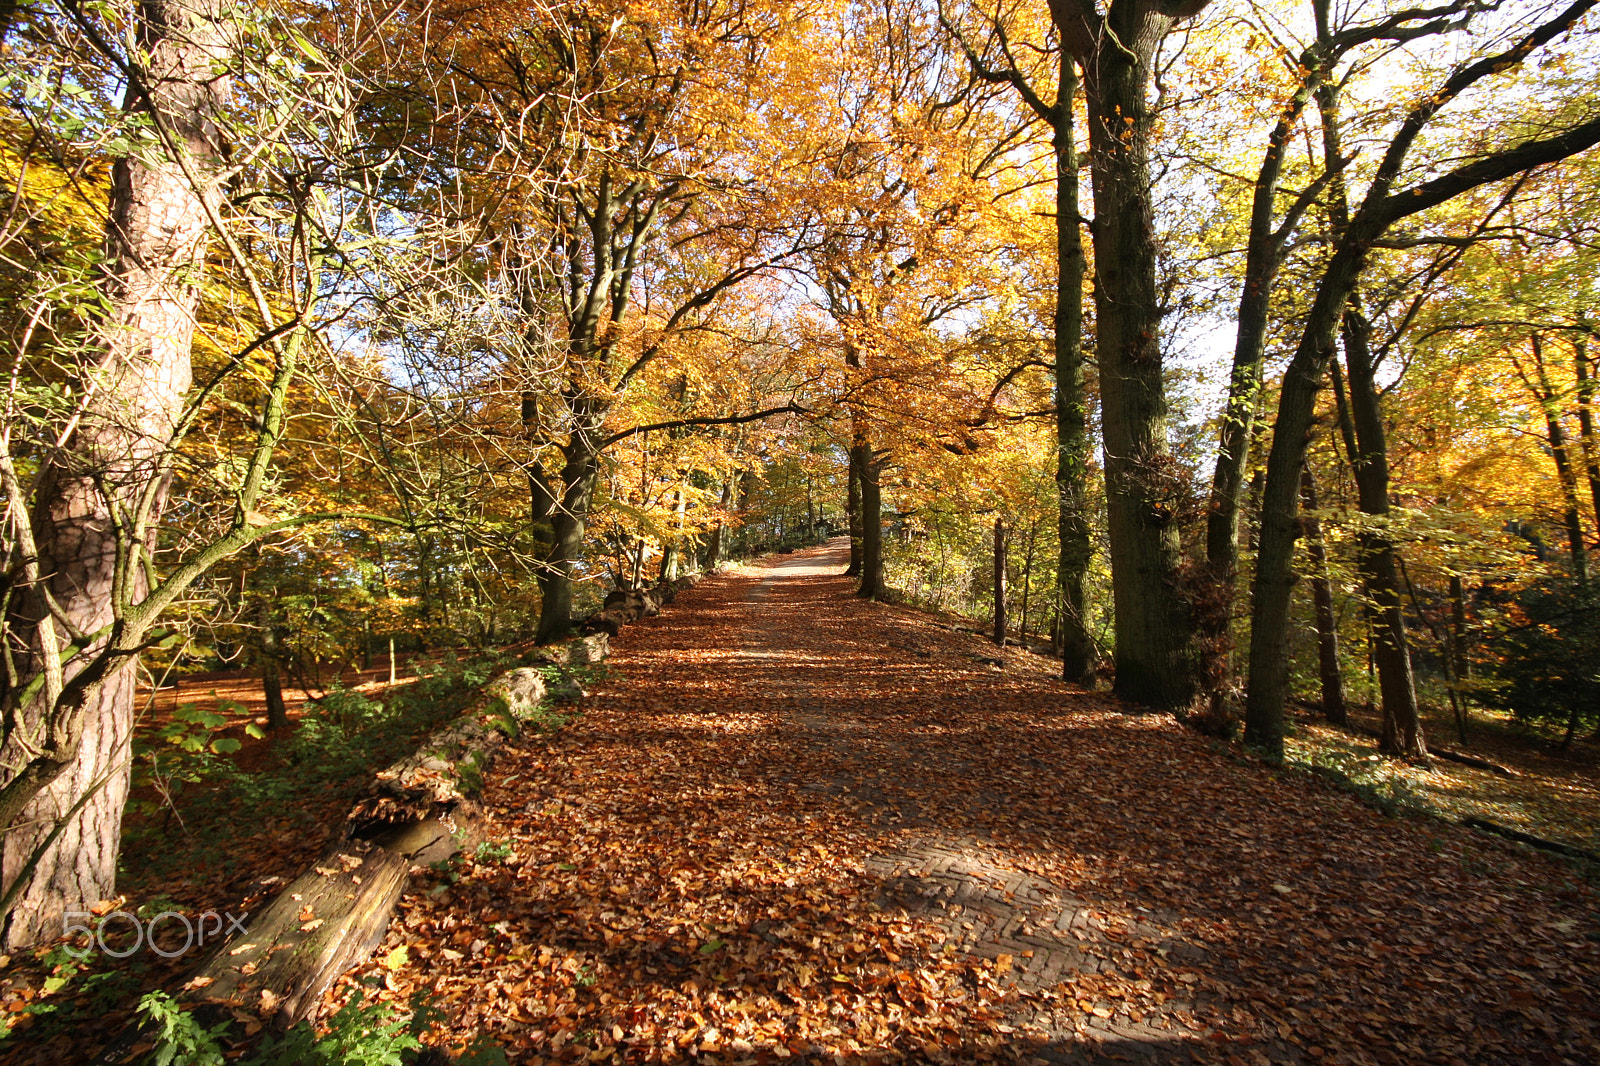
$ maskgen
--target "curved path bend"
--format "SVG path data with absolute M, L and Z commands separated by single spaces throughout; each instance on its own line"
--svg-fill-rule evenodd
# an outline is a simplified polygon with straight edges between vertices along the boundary
M 496 771 L 486 797 L 496 834 L 508 849 L 410 894 L 382 957 L 391 989 L 427 985 L 520 1061 L 665 1062 L 1457 1063 L 1596 1062 L 1600 952 L 1594 893 L 1568 868 L 1441 824 L 1389 819 L 1312 779 L 1273 771 L 1157 716 L 1139 715 L 1055 680 L 1048 660 L 992 645 L 934 615 L 855 600 L 838 542 L 721 574 L 686 593 L 661 616 L 626 630 L 583 715 L 551 739 L 528 738 Z

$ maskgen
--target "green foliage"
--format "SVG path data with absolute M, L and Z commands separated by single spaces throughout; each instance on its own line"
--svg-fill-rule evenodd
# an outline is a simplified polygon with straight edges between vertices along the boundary
M 468 754 L 456 763 L 453 772 L 462 791 L 467 794 L 475 794 L 481 792 L 484 782 L 482 770 L 478 760 L 479 756 L 476 751 Z
M 1333 781 L 1379 811 L 1392 816 L 1423 816 L 1437 813 L 1406 774 L 1403 766 L 1383 757 L 1338 749 L 1312 748 L 1291 745 L 1285 764 L 1298 767 Z
M 503 841 L 484 841 L 477 846 L 475 853 L 475 860 L 482 864 L 502 862 L 510 856 L 512 848 L 509 842 Z
M 138 1011 L 159 1027 L 151 1060 L 155 1066 L 222 1066 L 227 1062 L 220 1042 L 231 1026 L 227 1021 L 207 1030 L 191 1013 L 181 1009 L 173 999 L 162 992 L 156 991 L 141 997 Z
M 182 705 L 174 711 L 169 721 L 154 730 L 136 735 L 133 743 L 135 784 L 153 787 L 161 802 L 175 807 L 177 795 L 188 786 L 199 785 L 229 777 L 233 767 L 223 756 L 236 752 L 243 744 L 238 738 L 217 735 L 233 723 L 225 712 L 244 710 L 237 702 L 224 700 L 218 703 L 217 710 L 205 710 L 192 705 Z M 251 722 L 245 726 L 248 735 L 260 738 L 262 732 Z
M 421 1048 L 420 1033 L 432 1019 L 431 1014 L 414 1033 L 406 1015 L 378 1002 L 369 1002 L 353 995 L 327 1022 L 327 1031 L 320 1035 L 306 1023 L 295 1026 L 278 1038 L 268 1037 L 257 1054 L 248 1060 L 253 1066 L 296 1066 L 300 1064 L 318 1064 L 322 1066 L 400 1066 L 405 1062 L 404 1053 Z M 418 1014 L 418 1003 L 413 1002 L 412 1019 Z
M 1510 711 L 1521 722 L 1562 727 L 1593 728 L 1600 725 L 1600 599 L 1593 591 L 1576 589 L 1567 579 L 1546 580 L 1526 588 L 1512 603 L 1510 626 L 1489 646 L 1493 656 L 1488 665 L 1495 682 L 1478 694 L 1485 703 Z
M 422 1035 L 446 1014 L 419 991 L 405 1012 L 385 1003 L 352 996 L 327 1021 L 322 1033 L 304 1021 L 279 1036 L 268 1035 L 255 1052 L 230 1061 L 221 1045 L 231 1025 L 226 1021 L 210 1030 L 163 992 L 156 991 L 141 998 L 139 1011 L 160 1028 L 152 1060 L 158 1066 L 218 1066 L 235 1060 L 245 1066 L 404 1066 L 417 1060 L 416 1052 L 423 1048 Z M 503 1050 L 481 1038 L 469 1046 L 457 1062 L 488 1066 L 503 1066 L 507 1061 Z

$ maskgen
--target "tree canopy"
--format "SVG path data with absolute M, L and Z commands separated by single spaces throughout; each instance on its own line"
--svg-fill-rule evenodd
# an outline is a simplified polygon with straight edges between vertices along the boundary
M 1074 683 L 1109 674 L 1117 694 L 1282 755 L 1285 701 L 1339 684 L 1380 707 L 1389 750 L 1425 756 L 1418 701 L 1475 700 L 1574 732 L 1600 725 L 1589 679 L 1556 679 L 1590 654 L 1600 487 L 1596 177 L 1600 106 L 1594 0 L 1445 0 L 1419 6 L 1133 0 L 502 0 L 361 5 L 29 0 L 0 6 L 0 329 L 5 348 L 1 821 L 35 827 L 5 837 L 7 942 L 33 942 L 72 893 L 110 888 L 126 779 L 134 665 L 321 671 L 378 650 L 557 640 L 595 613 L 608 593 L 848 530 L 863 593 L 998 620 L 997 638 L 1052 647 Z

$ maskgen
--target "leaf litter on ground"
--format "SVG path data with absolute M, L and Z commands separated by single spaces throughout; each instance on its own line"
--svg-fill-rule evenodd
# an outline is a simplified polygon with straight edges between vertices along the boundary
M 665 615 L 629 629 L 584 715 L 553 738 L 529 738 L 494 773 L 485 799 L 505 858 L 436 872 L 407 895 L 379 958 L 354 980 L 381 981 L 398 997 L 428 987 L 456 1012 L 446 1041 L 481 1030 L 523 1062 L 892 1062 L 1073 1061 L 1138 1052 L 1171 1062 L 1593 1062 L 1600 1026 L 1591 992 L 1600 973 L 1595 891 L 1571 868 L 1444 824 L 1389 818 L 1315 778 L 1266 766 L 1242 752 L 1054 680 L 1044 659 L 987 645 L 922 612 L 856 600 L 846 579 L 814 574 L 799 580 L 753 565 L 699 586 Z M 896 903 L 867 860 L 889 850 L 953 841 L 1054 886 L 1086 907 L 1085 965 L 1043 988 L 1014 980 L 1018 960 L 957 950 L 961 912 L 911 912 Z

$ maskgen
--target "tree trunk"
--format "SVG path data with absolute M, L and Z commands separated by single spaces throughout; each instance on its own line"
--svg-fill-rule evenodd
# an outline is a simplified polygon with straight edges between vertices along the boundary
M 663 549 L 658 578 L 662 583 L 676 580 L 679 574 L 687 501 L 686 495 L 681 488 L 675 491 L 674 508 L 675 528 Z
M 1339 325 L 1366 260 L 1366 243 L 1346 238 L 1338 246 L 1324 271 L 1294 354 L 1283 377 L 1267 463 L 1253 594 L 1245 740 L 1277 758 L 1283 756 L 1284 712 L 1289 686 L 1288 642 L 1294 573 L 1294 543 L 1300 532 L 1297 511 L 1300 479 L 1314 422 L 1316 395 L 1333 357 Z
M 1542 338 L 1536 332 L 1531 339 L 1536 378 L 1532 384 L 1546 421 L 1549 444 L 1563 498 L 1563 523 L 1568 537 L 1570 562 L 1576 584 L 1580 590 L 1588 587 L 1587 555 L 1578 496 L 1576 474 L 1556 393 L 1551 383 L 1544 355 Z
M 1466 603 L 1462 578 L 1458 575 L 1452 574 L 1449 579 L 1449 593 L 1452 603 L 1452 621 L 1451 654 L 1454 660 L 1456 678 L 1465 680 L 1470 677 L 1470 661 L 1467 655 L 1468 633 L 1468 625 Z
M 1178 584 L 1181 555 L 1177 511 L 1186 491 L 1179 467 L 1170 454 L 1160 335 L 1161 313 L 1156 281 L 1157 256 L 1148 157 L 1152 118 L 1146 98 L 1154 50 L 1176 20 L 1150 0 L 1112 0 L 1099 46 L 1084 54 L 1094 196 L 1095 306 L 1116 639 L 1116 694 L 1135 702 L 1173 712 L 1188 708 L 1195 694 L 1197 664 L 1190 612 Z M 1084 31 L 1076 24 L 1062 29 L 1068 40 Z
M 1377 667 L 1384 723 L 1382 745 L 1386 752 L 1419 758 L 1427 754 L 1419 715 L 1395 547 L 1381 524 L 1369 526 L 1358 539 L 1358 563 L 1375 623 L 1374 659 Z M 1366 323 L 1353 301 L 1344 318 L 1344 333 L 1351 412 L 1358 450 L 1354 463 L 1360 509 L 1366 514 L 1383 520 L 1389 513 L 1389 473 L 1386 436 Z
M 1025 646 L 1028 640 L 1031 581 L 1031 572 L 1037 536 L 1038 524 L 1036 520 L 1031 524 L 1024 557 L 1022 578 L 1023 584 L 1019 631 L 1021 639 Z
M 1228 632 L 1236 590 L 1240 512 L 1244 481 L 1260 401 L 1262 368 L 1270 319 L 1270 299 L 1295 218 L 1288 218 L 1277 227 L 1276 202 L 1286 145 L 1322 74 L 1310 66 L 1311 52 L 1302 59 L 1302 79 L 1271 132 L 1253 190 L 1244 279 L 1238 304 L 1236 338 L 1229 389 L 1208 505 L 1206 544 L 1209 579 L 1221 586 L 1220 605 L 1206 619 L 1206 640 L 1224 648 L 1222 672 L 1231 675 L 1231 643 Z
M 883 457 L 876 454 L 864 434 L 859 434 L 851 453 L 852 464 L 856 469 L 860 490 L 859 505 L 861 529 L 861 580 L 858 595 L 868 599 L 879 599 L 883 591 L 883 575 L 880 474 L 884 463 Z
M 1580 335 L 1573 340 L 1573 355 L 1576 384 L 1580 445 L 1591 495 L 1593 514 L 1597 529 L 1600 529 L 1600 438 L 1597 438 L 1593 412 L 1596 393 L 1596 380 L 1591 371 L 1587 354 L 1587 339 Z
M 589 510 L 599 471 L 598 456 L 583 446 L 582 435 L 575 434 L 561 479 L 562 489 L 558 497 L 553 484 L 545 477 L 541 468 L 537 468 L 535 514 L 540 517 L 535 527 L 544 548 L 537 581 L 541 596 L 540 619 L 535 639 L 538 644 L 550 643 L 568 636 L 572 622 L 572 573 L 582 548 Z
M 1006 645 L 1007 629 L 1007 610 L 1006 606 L 1007 588 L 1007 531 L 1003 518 L 995 517 L 993 531 L 993 642 L 1002 647 Z
M 716 570 L 722 563 L 726 547 L 725 543 L 727 534 L 725 521 L 720 516 L 713 530 L 708 546 L 706 570 L 711 571 Z M 728 511 L 732 500 L 733 477 L 737 474 L 730 473 L 729 478 L 723 484 L 720 502 L 720 509 L 725 515 Z
M 860 476 L 857 468 L 855 451 L 853 447 L 848 454 L 847 471 L 847 502 L 846 506 L 848 527 L 850 539 L 850 552 L 849 563 L 844 576 L 860 576 L 862 572 L 862 537 Z
M 282 690 L 280 657 L 281 651 L 279 636 L 272 617 L 272 605 L 269 599 L 263 598 L 259 612 L 260 638 L 264 697 L 268 712 L 269 728 L 276 732 L 287 730 L 290 725 Z
M 1089 623 L 1088 577 L 1093 551 L 1089 512 L 1090 442 L 1083 336 L 1083 288 L 1088 267 L 1081 236 L 1079 168 L 1074 111 L 1079 82 L 1075 59 L 1063 48 L 1053 127 L 1053 143 L 1056 165 L 1056 221 L 1058 280 L 1054 321 L 1055 395 L 1057 414 L 1057 467 L 1060 610 L 1060 641 L 1063 680 L 1088 687 L 1094 684 L 1096 651 Z
M 1302 526 L 1307 537 L 1312 573 L 1312 587 L 1319 655 L 1319 670 L 1324 718 L 1331 723 L 1341 726 L 1348 724 L 1348 708 L 1339 657 L 1337 622 L 1328 570 L 1327 554 L 1319 519 L 1314 513 L 1319 505 L 1314 476 L 1308 464 L 1302 474 L 1302 497 L 1307 514 Z
M 166 493 L 162 460 L 191 383 L 190 346 L 207 245 L 207 202 L 216 196 L 215 174 L 224 147 L 215 119 L 228 91 L 229 21 L 214 0 L 145 0 L 138 10 L 136 71 L 145 91 L 128 90 L 128 110 L 149 117 L 164 142 L 117 161 L 112 170 L 104 281 L 109 316 L 96 330 L 97 350 L 78 371 L 78 388 L 96 387 L 81 423 L 63 453 L 49 457 L 32 518 L 41 576 L 15 590 L 17 607 L 9 622 L 18 661 L 17 688 L 0 694 L 8 708 L 7 737 L 0 764 L 32 769 L 4 771 L 7 784 L 34 778 L 4 806 L 12 808 L 31 792 L 25 808 L 0 812 L 6 832 L 0 882 L 7 894 L 64 817 L 62 833 L 40 856 L 28 882 L 15 896 L 2 940 L 9 950 L 61 935 L 64 911 L 113 896 L 122 810 L 128 786 L 133 693 L 133 659 L 120 661 L 95 691 L 85 692 L 77 722 L 61 722 L 59 697 L 87 656 L 31 692 L 29 681 L 61 660 L 62 639 L 44 599 L 51 597 L 70 626 L 98 637 L 89 648 L 103 647 L 122 623 L 113 611 L 136 604 L 145 595 L 141 566 L 123 566 L 138 547 L 118 538 L 111 516 L 124 528 L 153 529 Z M 54 753 L 42 769 L 20 750 L 42 743 Z M 49 719 L 76 736 L 51 738 L 35 733 Z

